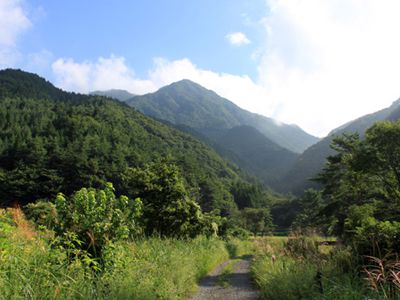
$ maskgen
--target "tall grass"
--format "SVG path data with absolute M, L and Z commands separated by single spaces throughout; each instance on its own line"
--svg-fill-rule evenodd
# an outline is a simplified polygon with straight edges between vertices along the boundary
M 76 260 L 71 263 L 65 250 L 54 247 L 51 243 L 51 239 L 45 234 L 35 232 L 26 220 L 20 211 L 8 211 L 0 210 L 0 299 L 180 299 L 184 298 L 195 289 L 197 280 L 205 275 L 218 264 L 228 258 L 228 252 L 223 241 L 201 237 L 191 240 L 185 240 L 150 238 L 127 243 L 114 244 L 106 250 L 105 256 L 109 258 L 104 271 L 96 273 L 86 266 L 84 262 Z
M 302 237 L 289 239 L 279 238 L 261 238 L 255 241 L 256 255 L 252 268 L 253 277 L 260 289 L 262 299 L 276 300 L 281 299 L 330 299 L 335 300 L 346 299 L 386 299 L 385 295 L 379 294 L 369 289 L 365 281 L 354 268 L 350 252 L 345 249 L 318 249 L 313 242 L 319 239 Z

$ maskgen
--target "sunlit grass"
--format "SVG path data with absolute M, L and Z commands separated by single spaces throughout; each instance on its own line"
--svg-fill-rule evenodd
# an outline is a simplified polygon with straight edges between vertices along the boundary
M 227 260 L 229 256 L 224 241 L 202 237 L 190 240 L 162 239 L 157 237 L 144 239 L 133 242 L 118 243 L 107 249 L 106 254 L 110 259 L 104 271 L 96 273 L 86 267 L 78 260 L 69 263 L 65 250 L 52 247 L 50 239 L 37 232 L 22 220 L 23 216 L 0 210 L 0 299 L 183 299 L 196 289 L 196 282 L 223 261 Z M 17 226 L 18 221 L 25 226 Z M 34 233 L 27 236 L 27 232 Z
M 312 237 L 262 237 L 255 239 L 255 251 L 256 255 L 252 265 L 252 273 L 255 281 L 260 290 L 262 299 L 274 300 L 283 299 L 289 300 L 294 299 L 330 299 L 334 300 L 343 299 L 384 299 L 384 296 L 375 294 L 366 286 L 365 281 L 357 273 L 352 264 L 351 253 L 344 248 L 321 245 L 317 242 L 329 240 L 334 242 L 334 238 L 329 238 L 314 236 Z M 317 243 L 313 247 L 313 241 Z M 298 250 L 297 254 L 292 252 Z

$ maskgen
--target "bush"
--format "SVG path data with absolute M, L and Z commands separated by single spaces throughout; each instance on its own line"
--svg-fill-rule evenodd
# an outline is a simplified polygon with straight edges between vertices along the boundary
M 355 228 L 355 232 L 351 239 L 352 244 L 354 251 L 360 255 L 366 255 L 375 256 L 381 258 L 389 254 L 398 255 L 400 254 L 400 222 L 383 221 L 379 221 L 372 217 L 369 217 L 363 222 L 361 226 Z
M 77 192 L 71 197 L 67 198 L 61 193 L 58 194 L 54 204 L 39 202 L 35 204 L 28 205 L 26 209 L 28 216 L 30 216 L 40 224 L 47 225 L 56 232 L 58 245 L 71 250 L 77 250 L 76 255 L 81 250 L 88 253 L 90 257 L 101 258 L 103 248 L 110 243 L 136 236 L 142 231 L 139 223 L 142 209 L 142 204 L 139 198 L 131 200 L 124 196 L 116 197 L 114 193 L 114 189 L 111 183 L 108 182 L 104 190 L 100 190 L 83 188 Z

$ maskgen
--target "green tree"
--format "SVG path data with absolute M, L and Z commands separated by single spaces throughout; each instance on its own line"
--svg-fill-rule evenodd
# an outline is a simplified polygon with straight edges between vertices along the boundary
M 244 224 L 244 228 L 256 235 L 259 234 L 263 235 L 267 234 L 271 234 L 273 228 L 272 217 L 269 209 L 265 208 L 246 208 L 241 211 L 241 215 Z
M 114 188 L 111 183 L 107 183 L 105 189 L 91 189 L 83 188 L 75 193 L 69 198 L 60 193 L 56 196 L 55 205 L 57 213 L 57 218 L 54 228 L 57 234 L 62 237 L 75 236 L 77 243 L 75 245 L 88 252 L 95 257 L 101 257 L 103 249 L 111 242 L 128 238 L 133 236 L 137 236 L 141 231 L 140 224 L 140 218 L 142 214 L 142 203 L 140 199 L 131 200 L 125 196 L 116 197 Z
M 362 206 L 368 203 L 377 207 L 374 216 L 380 220 L 398 220 L 400 213 L 400 121 L 395 122 L 378 122 L 366 131 L 365 139 L 361 140 L 357 135 L 345 135 L 335 138 L 332 147 L 338 153 L 329 157 L 325 167 L 317 179 L 324 184 L 323 194 L 326 204 L 322 210 L 323 215 L 334 217 L 335 227 L 334 232 L 341 235 L 345 232 L 345 223 L 349 212 L 349 208 L 353 206 Z
M 144 205 L 143 216 L 147 235 L 158 234 L 164 236 L 193 237 L 203 232 L 210 232 L 210 226 L 215 228 L 216 224 L 208 217 L 204 216 L 199 205 L 190 197 L 183 178 L 181 175 L 177 166 L 171 163 L 167 159 L 147 164 L 142 168 L 132 168 L 128 169 L 124 176 L 124 183 L 127 194 L 139 197 L 143 200 Z

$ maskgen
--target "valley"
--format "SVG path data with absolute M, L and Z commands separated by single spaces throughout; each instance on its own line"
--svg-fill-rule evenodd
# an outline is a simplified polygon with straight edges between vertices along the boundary
M 354 299 L 361 296 L 382 299 L 398 299 L 398 259 L 387 255 L 399 252 L 400 146 L 399 100 L 387 108 L 344 124 L 322 139 L 310 135 L 295 125 L 279 124 L 275 120 L 243 110 L 228 100 L 189 80 L 179 81 L 150 94 L 135 95 L 123 90 L 98 91 L 87 94 L 65 92 L 36 74 L 14 69 L 0 70 L 0 278 L 1 296 L 8 299 L 188 299 L 232 298 L 245 299 Z M 389 275 L 382 280 L 377 266 Z

